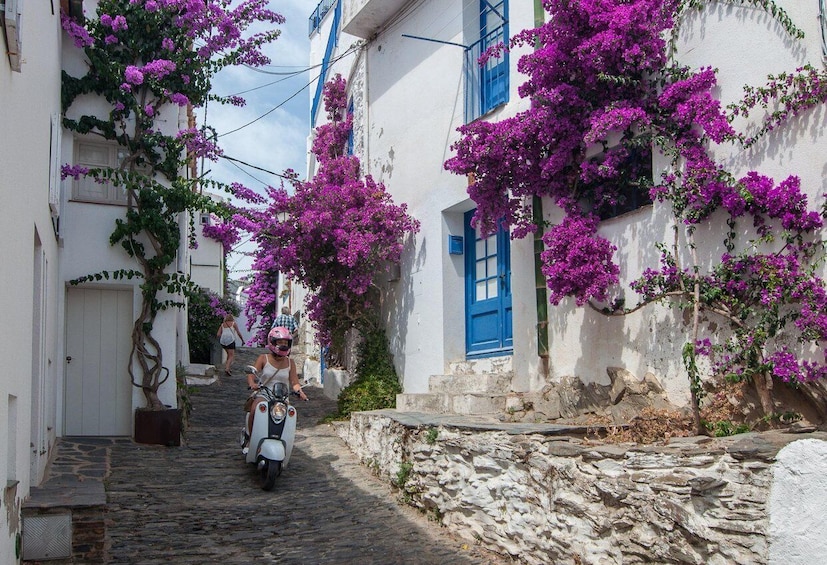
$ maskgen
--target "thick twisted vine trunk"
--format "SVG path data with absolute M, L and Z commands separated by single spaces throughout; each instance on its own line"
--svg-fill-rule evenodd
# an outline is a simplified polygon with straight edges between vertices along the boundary
M 144 300 L 141 311 L 133 326 L 132 339 L 132 348 L 130 356 L 129 371 L 133 385 L 141 387 L 147 402 L 147 408 L 154 410 L 161 410 L 167 407 L 159 399 L 157 391 L 160 386 L 169 376 L 168 372 L 162 378 L 162 374 L 165 370 L 162 363 L 162 350 L 159 343 L 151 334 L 151 329 L 155 318 L 149 301 Z M 133 367 L 136 360 L 141 372 L 139 382 L 136 378 Z
M 151 334 L 158 310 L 157 294 L 164 284 L 166 276 L 164 270 L 169 261 L 160 262 L 152 260 L 143 253 L 134 251 L 135 246 L 131 245 L 133 256 L 139 263 L 144 276 L 144 282 L 141 286 L 142 301 L 140 312 L 133 325 L 132 338 L 132 346 L 129 363 L 129 372 L 133 385 L 141 388 L 147 403 L 146 408 L 153 410 L 162 410 L 167 407 L 158 398 L 158 390 L 169 376 L 169 370 L 163 366 L 163 354 L 161 345 Z M 142 233 L 148 238 L 156 258 L 166 255 L 163 242 L 149 229 L 145 228 Z M 142 212 L 140 205 L 135 203 L 133 190 L 129 190 L 128 207 L 131 212 L 136 207 L 139 216 Z M 140 373 L 135 375 L 135 363 L 137 363 Z

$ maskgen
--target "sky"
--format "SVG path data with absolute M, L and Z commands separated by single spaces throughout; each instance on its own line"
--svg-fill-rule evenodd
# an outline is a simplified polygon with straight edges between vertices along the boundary
M 280 173 L 292 168 L 303 178 L 306 173 L 307 139 L 309 128 L 310 83 L 319 71 L 308 71 L 309 55 L 308 18 L 318 5 L 318 0 L 270 0 L 270 9 L 284 16 L 287 21 L 279 27 L 283 33 L 265 50 L 271 61 L 269 66 L 253 69 L 246 67 L 233 67 L 222 70 L 213 80 L 213 92 L 217 95 L 241 95 L 248 103 L 241 108 L 213 103 L 206 108 L 206 120 L 219 134 L 219 144 L 226 156 L 251 166 L 221 158 L 218 162 L 206 162 L 204 166 L 209 178 L 225 183 L 238 182 L 261 193 L 266 185 L 280 186 L 281 178 L 259 169 Z M 252 262 L 248 254 L 254 250 L 254 245 L 242 241 L 227 259 L 230 278 L 236 279 L 248 273 Z M 199 118 L 199 124 L 204 122 L 203 109 Z

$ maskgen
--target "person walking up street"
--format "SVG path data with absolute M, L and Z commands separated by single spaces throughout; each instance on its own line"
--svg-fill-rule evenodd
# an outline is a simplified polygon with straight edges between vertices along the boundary
M 236 342 L 236 336 L 243 342 L 239 328 L 233 315 L 228 312 L 217 332 L 216 336 L 219 340 L 220 344 L 226 353 L 225 374 L 231 376 L 231 369 L 235 354 Z
M 281 308 L 281 314 L 277 316 L 271 328 L 282 327 L 288 329 L 294 341 L 297 339 L 298 333 L 298 327 L 294 317 L 290 312 L 288 305 Z

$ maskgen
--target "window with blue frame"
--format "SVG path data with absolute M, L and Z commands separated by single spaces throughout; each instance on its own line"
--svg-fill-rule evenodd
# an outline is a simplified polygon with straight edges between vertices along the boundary
M 508 100 L 509 81 L 507 52 L 503 51 L 501 55 L 497 57 L 491 55 L 481 70 L 481 114 L 485 113 Z M 481 0 L 480 21 L 480 31 L 481 53 L 485 53 L 490 48 L 494 48 L 499 45 L 508 45 L 508 32 L 506 14 L 508 8 L 506 0 Z
M 490 55 L 482 67 L 479 63 L 480 57 L 490 49 L 508 45 L 509 38 L 507 14 L 508 10 L 508 0 L 479 0 L 479 38 L 466 49 L 465 58 L 465 76 L 466 94 L 465 113 L 466 123 L 474 120 L 509 100 L 509 56 L 506 50 L 501 50 L 496 54 Z

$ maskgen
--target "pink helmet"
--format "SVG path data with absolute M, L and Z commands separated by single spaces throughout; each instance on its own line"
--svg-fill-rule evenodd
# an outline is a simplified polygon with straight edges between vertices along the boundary
M 268 337 L 267 348 L 275 355 L 285 357 L 290 355 L 292 344 L 292 336 L 289 330 L 283 327 L 274 327 L 269 332 Z M 286 340 L 289 344 L 279 346 L 275 345 L 277 340 Z

